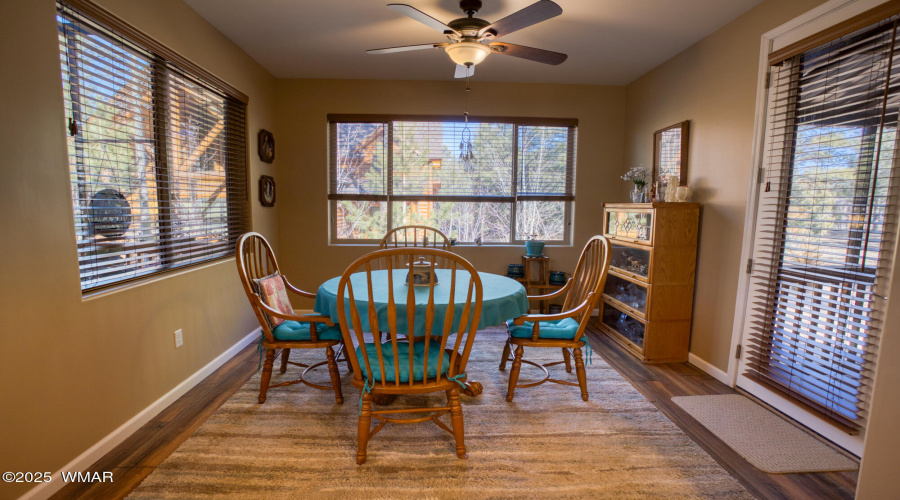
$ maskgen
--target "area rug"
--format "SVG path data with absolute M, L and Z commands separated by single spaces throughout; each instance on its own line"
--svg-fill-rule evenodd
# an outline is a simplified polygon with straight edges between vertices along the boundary
M 333 394 L 300 385 L 270 390 L 266 404 L 257 405 L 258 373 L 134 490 L 130 498 L 339 498 L 343 499 L 392 498 L 480 499 L 499 498 L 754 498 L 732 477 L 595 353 L 587 370 L 590 401 L 582 401 L 578 387 L 549 384 L 517 390 L 513 403 L 505 402 L 508 371 L 497 370 L 506 333 L 499 329 L 479 331 L 468 367 L 469 378 L 484 384 L 484 393 L 476 398 L 462 396 L 468 459 L 460 460 L 455 456 L 452 436 L 430 423 L 415 425 L 389 425 L 369 442 L 367 464 L 356 466 L 356 428 L 359 392 L 349 384 L 350 374 L 343 373 L 345 404 L 334 405 Z M 563 357 L 558 349 L 528 349 L 525 358 L 558 360 Z M 536 380 L 538 370 L 523 364 L 520 381 Z M 567 374 L 560 364 L 552 374 L 559 379 L 576 381 L 575 373 Z M 310 361 L 312 353 L 295 350 L 291 356 Z M 405 400 L 401 397 L 393 405 L 402 407 Z M 327 381 L 327 371 L 321 371 L 321 381 Z M 444 397 L 434 396 L 437 405 Z
M 727 395 L 689 396 L 672 397 L 673 401 L 745 459 L 760 470 L 770 473 L 801 473 L 852 470 L 859 468 L 857 461 L 844 455 L 797 426 L 739 393 Z

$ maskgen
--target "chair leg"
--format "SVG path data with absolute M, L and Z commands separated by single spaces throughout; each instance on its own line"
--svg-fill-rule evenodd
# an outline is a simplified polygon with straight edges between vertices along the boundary
M 275 355 L 275 349 L 267 349 L 266 356 L 261 377 L 260 388 L 260 392 L 258 400 L 260 404 L 265 403 L 267 391 L 272 373 Z
M 286 349 L 282 349 L 281 358 L 281 362 L 280 373 L 285 374 L 287 369 L 290 353 L 290 349 L 284 348 Z
M 450 407 L 451 423 L 455 440 L 457 457 L 463 459 L 467 458 L 467 455 L 464 440 L 464 423 L 461 404 L 460 405 L 459 390 L 458 386 L 446 391 L 448 399 L 448 406 Z
M 327 346 L 326 351 L 327 363 L 330 375 L 332 385 L 334 390 L 336 403 L 341 404 L 343 403 L 342 391 L 341 386 L 340 376 L 335 358 L 334 352 L 331 346 Z
M 578 379 L 581 391 L 581 396 L 584 401 L 588 401 L 588 395 L 586 383 L 586 379 L 585 366 L 582 357 L 582 353 L 580 348 L 575 348 L 574 353 L 577 377 Z
M 506 402 L 512 402 L 514 395 L 514 393 L 522 362 L 523 352 L 523 348 L 520 344 L 516 349 L 509 380 L 508 391 L 506 398 Z
M 372 416 L 372 403 L 373 397 L 370 392 L 363 392 L 361 396 L 362 400 L 362 405 L 358 419 L 358 440 L 357 465 L 365 464 L 367 457 L 366 449 L 370 431 Z
M 570 353 L 568 349 L 566 348 L 562 348 L 563 355 L 564 359 L 565 367 L 567 373 L 571 373 L 572 369 L 571 364 Z
M 509 341 L 506 341 L 504 346 L 502 358 L 499 367 L 500 370 L 503 371 L 505 370 L 508 359 L 510 355 L 511 350 Z

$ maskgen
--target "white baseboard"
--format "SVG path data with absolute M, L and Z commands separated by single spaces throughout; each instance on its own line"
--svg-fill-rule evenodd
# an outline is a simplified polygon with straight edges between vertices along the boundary
M 61 478 L 61 471 L 72 472 L 83 472 L 121 443 L 141 427 L 234 356 L 242 349 L 260 336 L 260 328 L 257 328 L 202 368 L 183 381 L 174 388 L 67 464 L 58 471 L 54 472 L 51 481 L 40 484 L 23 495 L 19 500 L 40 500 L 47 499 L 61 489 L 66 484 Z
M 725 371 L 722 370 L 702 359 L 692 353 L 689 353 L 688 362 L 711 376 L 726 385 L 730 386 L 730 379 Z

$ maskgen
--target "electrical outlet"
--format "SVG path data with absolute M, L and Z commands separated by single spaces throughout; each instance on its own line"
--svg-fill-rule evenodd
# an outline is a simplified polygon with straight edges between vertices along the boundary
M 174 332 L 175 342 L 175 347 L 178 348 L 182 346 L 183 344 L 183 334 L 182 329 L 179 329 Z

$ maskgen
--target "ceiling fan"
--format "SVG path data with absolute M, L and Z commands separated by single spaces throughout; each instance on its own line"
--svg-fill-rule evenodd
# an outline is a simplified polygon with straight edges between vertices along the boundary
M 415 8 L 405 4 L 388 4 L 388 8 L 409 17 L 443 33 L 448 38 L 448 42 L 395 47 L 367 50 L 371 54 L 381 54 L 424 49 L 443 48 L 449 56 L 457 65 L 455 77 L 462 78 L 473 74 L 475 65 L 481 62 L 491 53 L 503 54 L 552 65 L 557 65 L 568 59 L 566 54 L 519 45 L 492 41 L 497 38 L 557 16 L 562 13 L 562 8 L 551 0 L 540 0 L 496 22 L 492 23 L 474 16 L 482 6 L 481 0 L 460 0 L 460 8 L 468 15 L 445 24 Z

